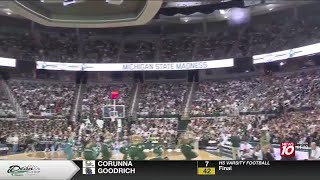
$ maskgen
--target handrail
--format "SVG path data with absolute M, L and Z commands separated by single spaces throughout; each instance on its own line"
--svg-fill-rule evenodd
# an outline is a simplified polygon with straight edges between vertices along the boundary
M 78 106 L 81 92 L 82 86 L 82 82 L 80 82 L 79 86 L 76 100 L 73 113 L 72 117 L 72 121 L 76 121 L 76 118 L 78 110 Z
M 16 114 L 17 118 L 23 118 L 25 117 L 22 109 L 19 104 L 16 100 L 16 99 L 13 94 L 12 94 L 10 89 L 7 83 L 2 79 L 1 78 L 1 83 L 4 88 L 5 92 L 9 98 L 9 100 L 15 108 L 16 110 Z
M 183 114 L 185 116 L 189 115 L 188 114 L 188 110 L 190 105 L 190 101 L 193 93 L 194 85 L 195 82 L 193 81 L 191 85 L 187 100 L 186 104 Z
M 139 83 L 137 83 L 136 86 L 133 99 L 130 111 L 130 113 L 131 117 L 134 113 L 134 111 L 136 104 L 137 97 L 139 88 Z

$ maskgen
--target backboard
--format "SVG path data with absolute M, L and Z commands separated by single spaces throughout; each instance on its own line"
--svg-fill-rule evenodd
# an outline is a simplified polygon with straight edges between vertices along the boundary
M 123 105 L 107 105 L 103 107 L 103 117 L 106 118 L 111 119 L 112 117 L 121 118 L 125 118 L 125 106 Z

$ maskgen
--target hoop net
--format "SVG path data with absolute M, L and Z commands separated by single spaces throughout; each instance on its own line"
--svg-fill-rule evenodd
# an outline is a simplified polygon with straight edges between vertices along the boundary
M 117 115 L 113 115 L 110 117 L 112 122 L 116 121 L 116 117 L 117 118 L 119 117 Z

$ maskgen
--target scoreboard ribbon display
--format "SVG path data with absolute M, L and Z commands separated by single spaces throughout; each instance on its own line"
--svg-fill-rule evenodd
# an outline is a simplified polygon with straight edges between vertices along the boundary
M 319 167 L 320 161 L 223 161 L 168 161 L 111 161 L 98 160 L 94 161 L 74 161 L 77 166 L 81 169 L 71 180 L 82 179 L 88 179 L 90 175 L 96 179 L 115 178 L 120 179 L 124 178 L 155 179 L 164 179 L 168 178 L 172 179 L 172 177 L 188 179 L 211 177 L 227 179 L 255 177 L 268 178 L 285 176 L 289 178 L 294 179 L 309 177 L 318 177 L 320 174 L 317 168 Z
M 213 161 L 198 161 L 197 164 L 197 174 L 200 175 L 215 175 L 215 167 Z

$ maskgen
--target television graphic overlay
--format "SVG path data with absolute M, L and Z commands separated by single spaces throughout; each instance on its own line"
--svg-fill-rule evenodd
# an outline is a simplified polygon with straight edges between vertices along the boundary
M 95 174 L 95 161 L 83 161 L 83 172 L 81 173 L 88 175 Z
M 283 142 L 282 144 L 281 142 L 280 149 L 280 155 L 283 157 L 294 157 L 295 155 L 295 143 L 291 142 Z

